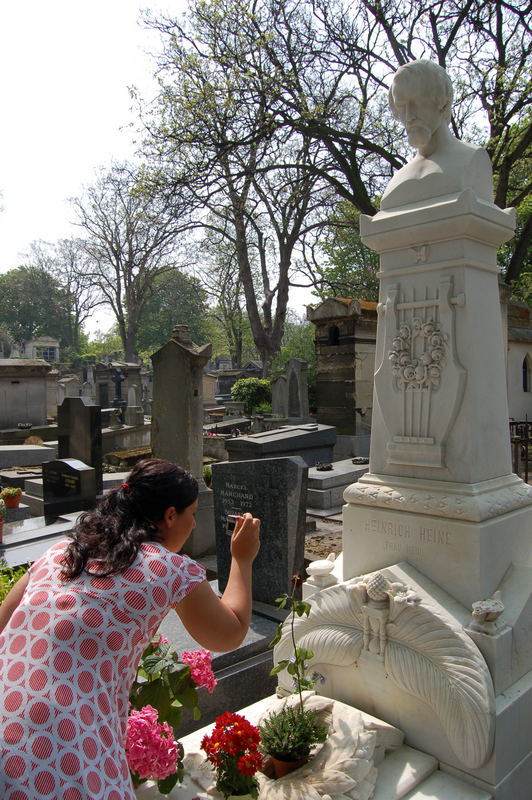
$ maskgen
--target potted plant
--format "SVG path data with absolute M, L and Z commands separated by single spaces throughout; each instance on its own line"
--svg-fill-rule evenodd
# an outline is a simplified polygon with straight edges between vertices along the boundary
M 10 486 L 3 489 L 0 493 L 0 497 L 4 502 L 6 508 L 18 508 L 22 491 L 19 487 L 12 487 Z
M 216 788 L 225 799 L 232 798 L 243 800 L 247 798 L 258 798 L 258 782 L 254 775 L 262 765 L 262 758 L 259 750 L 260 730 L 239 714 L 227 712 L 216 718 L 213 732 L 202 739 L 201 745 L 216 773 Z
M 290 607 L 290 631 L 294 654 L 291 658 L 280 661 L 269 673 L 275 675 L 285 669 L 293 676 L 295 688 L 299 696 L 298 704 L 291 706 L 286 705 L 281 711 L 271 714 L 263 720 L 260 726 L 262 752 L 270 757 L 276 777 L 281 777 L 296 769 L 308 760 L 312 747 L 325 741 L 328 734 L 328 727 L 319 723 L 314 710 L 305 710 L 302 692 L 313 688 L 317 676 L 307 677 L 307 660 L 314 656 L 311 650 L 296 647 L 294 628 L 295 616 L 309 615 L 310 604 L 296 598 L 296 591 L 303 581 L 298 574 L 291 577 L 291 593 L 284 595 L 276 601 L 281 609 Z M 281 623 L 269 647 L 274 646 L 280 641 L 283 627 Z

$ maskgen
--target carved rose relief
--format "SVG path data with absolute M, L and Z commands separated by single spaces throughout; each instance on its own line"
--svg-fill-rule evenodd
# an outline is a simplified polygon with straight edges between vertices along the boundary
M 413 388 L 420 389 L 426 387 L 436 389 L 440 386 L 441 373 L 445 360 L 446 337 L 442 333 L 438 325 L 431 319 L 424 322 L 420 317 L 414 317 L 411 325 L 404 323 L 399 327 L 398 335 L 392 339 L 392 349 L 389 353 L 388 358 L 391 363 L 393 376 L 399 388 Z

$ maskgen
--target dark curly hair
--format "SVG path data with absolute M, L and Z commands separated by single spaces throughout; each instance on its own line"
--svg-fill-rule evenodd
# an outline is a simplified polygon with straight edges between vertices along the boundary
M 98 576 L 104 576 L 118 573 L 130 565 L 135 558 L 143 541 L 160 541 L 157 525 L 162 519 L 166 509 L 172 506 L 180 513 L 195 501 L 198 495 L 198 485 L 196 479 L 184 469 L 168 461 L 160 459 L 145 459 L 136 463 L 125 484 L 111 490 L 100 500 L 95 508 L 83 513 L 71 535 L 72 540 L 69 544 L 64 555 L 62 573 L 63 577 L 70 579 L 80 576 L 90 559 L 99 560 Z

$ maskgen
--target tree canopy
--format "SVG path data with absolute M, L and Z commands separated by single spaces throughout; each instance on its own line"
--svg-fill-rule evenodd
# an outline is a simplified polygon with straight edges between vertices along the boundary
M 252 0 L 244 5 L 238 0 L 192 0 L 188 26 L 171 19 L 151 21 L 172 44 L 159 68 L 177 70 L 182 78 L 182 92 L 175 94 L 165 86 L 164 105 L 179 115 L 183 107 L 196 117 L 196 133 L 192 137 L 197 179 L 207 169 L 212 175 L 211 192 L 226 164 L 232 163 L 232 199 L 240 210 L 246 207 L 254 176 L 297 169 L 301 186 L 306 173 L 312 180 L 312 192 L 326 184 L 361 213 L 374 214 L 383 188 L 393 173 L 406 162 L 410 153 L 402 130 L 387 108 L 387 91 L 397 67 L 419 57 L 435 61 L 449 72 L 454 88 L 452 130 L 458 136 L 486 146 L 493 163 L 497 205 L 515 205 L 520 213 L 520 225 L 512 244 L 505 249 L 504 273 L 508 282 L 515 279 L 525 264 L 532 223 L 526 200 L 530 191 L 529 173 L 522 166 L 530 160 L 532 131 L 530 61 L 530 0 L 517 0 L 511 5 L 501 0 L 436 0 L 427 6 L 405 0 L 283 0 Z M 177 132 L 173 121 L 165 116 L 155 138 L 162 150 L 175 155 L 187 134 Z M 246 297 L 250 318 L 259 312 Z M 204 114 L 196 115 L 199 104 Z

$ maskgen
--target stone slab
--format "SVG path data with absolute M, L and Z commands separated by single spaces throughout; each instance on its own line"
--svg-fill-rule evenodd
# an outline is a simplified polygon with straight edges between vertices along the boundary
M 65 538 L 68 532 L 72 530 L 78 517 L 77 513 L 53 517 L 39 517 L 12 523 L 4 525 L 3 540 L 0 546 L 0 557 L 4 559 L 9 567 L 34 561 L 52 545 Z
M 342 520 L 342 512 L 343 506 L 336 506 L 329 508 L 322 508 L 312 507 L 308 506 L 307 509 L 307 514 L 308 516 L 324 518 L 332 518 L 336 519 L 341 522 Z
M 298 426 L 289 426 L 246 436 L 242 436 L 227 441 L 226 446 L 230 461 L 267 458 L 295 455 L 300 456 L 310 468 L 319 462 L 332 462 L 334 444 L 336 439 L 336 429 L 331 426 L 312 424 Z
M 309 489 L 314 489 L 323 490 L 341 486 L 345 487 L 359 480 L 360 477 L 367 472 L 369 468 L 369 464 L 363 465 L 356 465 L 352 463 L 352 458 L 332 462 L 333 469 L 328 471 L 321 471 L 313 467 L 309 467 L 308 485 Z
M 51 456 L 50 448 L 37 445 L 4 445 L 0 447 L 0 468 L 4 469 L 6 468 L 20 466 L 34 466 L 39 465 L 46 461 L 50 460 Z
M 26 504 L 21 503 L 15 508 L 6 508 L 5 522 L 10 523 L 26 519 L 30 517 L 31 513 L 29 508 Z
M 422 782 L 422 784 L 404 796 L 403 800 L 491 800 L 492 794 L 466 783 L 438 770 Z
M 401 800 L 407 793 L 412 791 L 417 785 L 437 769 L 437 760 L 431 756 L 404 745 L 388 755 L 379 767 L 378 778 L 372 800 Z

